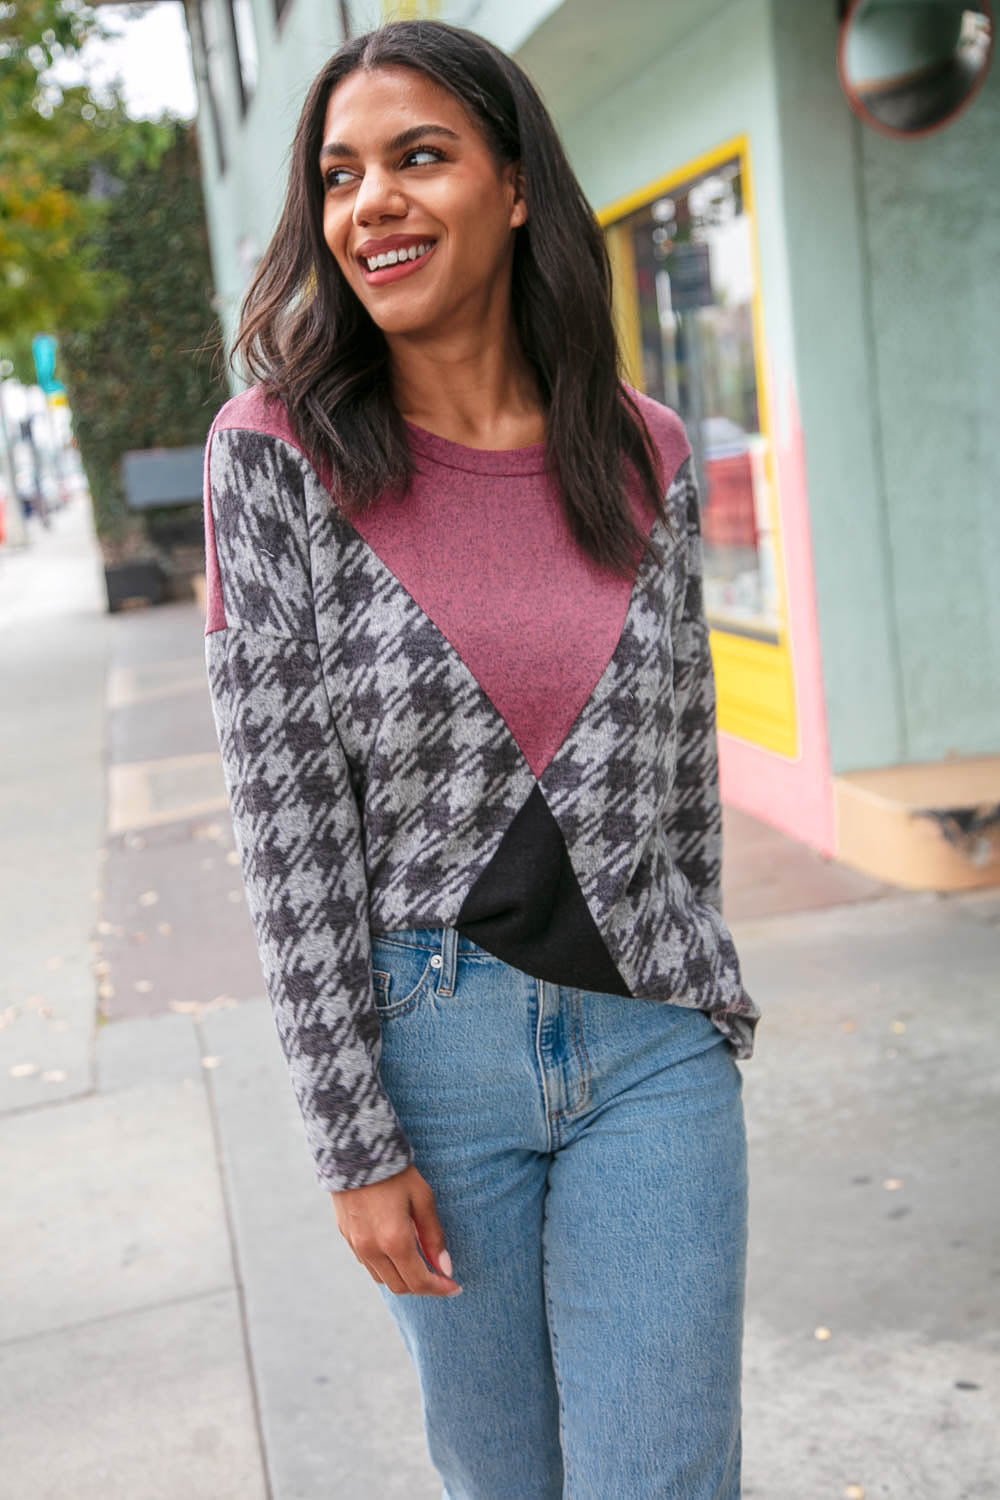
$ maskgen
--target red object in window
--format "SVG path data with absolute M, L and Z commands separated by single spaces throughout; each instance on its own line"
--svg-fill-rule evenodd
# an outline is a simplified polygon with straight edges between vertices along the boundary
M 702 513 L 702 531 L 706 542 L 718 546 L 757 547 L 757 539 L 751 462 L 749 452 L 705 460 L 707 500 Z

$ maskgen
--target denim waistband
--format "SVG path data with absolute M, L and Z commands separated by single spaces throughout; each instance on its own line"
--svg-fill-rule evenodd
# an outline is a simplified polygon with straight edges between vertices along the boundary
M 476 955 L 489 958 L 494 956 L 489 954 L 470 939 L 458 933 L 453 928 L 440 927 L 432 928 L 394 930 L 389 932 L 371 932 L 371 938 L 373 942 L 382 940 L 396 942 L 431 952 L 441 950 L 446 942 L 454 944 L 456 952 Z
M 498 964 L 502 962 L 450 927 L 409 929 L 370 933 L 372 942 L 384 941 L 439 955 L 438 967 L 440 971 L 437 987 L 438 996 L 444 997 L 453 995 L 457 977 L 456 971 L 459 955 L 472 957 Z M 431 963 L 436 962 L 432 956 Z

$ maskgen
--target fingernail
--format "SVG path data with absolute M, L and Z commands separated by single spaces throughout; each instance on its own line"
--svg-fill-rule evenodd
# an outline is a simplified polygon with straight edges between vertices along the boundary
M 450 1298 L 456 1297 L 462 1294 L 463 1289 L 459 1287 L 455 1290 L 447 1293 L 446 1296 Z
M 451 1258 L 447 1250 L 443 1250 L 439 1256 L 439 1269 L 449 1278 L 451 1278 L 453 1269 Z

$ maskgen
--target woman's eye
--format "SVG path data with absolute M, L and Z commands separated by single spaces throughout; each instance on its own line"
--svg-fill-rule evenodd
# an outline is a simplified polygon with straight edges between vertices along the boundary
M 405 159 L 408 161 L 415 157 L 420 156 L 428 157 L 433 161 L 439 161 L 444 159 L 442 153 L 434 148 L 426 147 L 419 147 L 408 153 Z
M 347 169 L 333 169 L 325 175 L 325 183 L 327 187 L 333 187 L 341 185 L 337 180 L 340 173 Z

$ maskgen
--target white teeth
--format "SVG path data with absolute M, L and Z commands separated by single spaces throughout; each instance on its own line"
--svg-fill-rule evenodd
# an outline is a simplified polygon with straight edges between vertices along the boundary
M 429 252 L 434 242 L 426 242 L 405 249 L 391 250 L 372 257 L 365 257 L 365 263 L 370 271 L 394 265 L 406 260 L 415 260 Z

